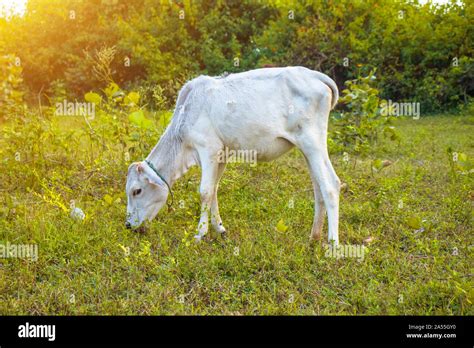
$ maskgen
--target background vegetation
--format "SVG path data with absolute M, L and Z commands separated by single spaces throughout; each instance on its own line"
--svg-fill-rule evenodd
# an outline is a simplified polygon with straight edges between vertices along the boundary
M 167 106 L 172 107 L 178 89 L 186 79 L 199 74 L 221 75 L 224 71 L 232 72 L 243 71 L 269 64 L 278 65 L 301 65 L 327 73 L 342 87 L 346 81 L 377 68 L 379 77 L 377 84 L 384 98 L 400 101 L 405 99 L 422 103 L 422 110 L 427 113 L 465 103 L 474 91 L 473 41 L 474 3 L 470 1 L 441 5 L 389 0 L 352 1 L 348 0 L 277 1 L 233 0 L 172 1 L 144 0 L 28 0 L 25 16 L 0 20 L 0 56 L 9 54 L 19 58 L 23 71 L 25 85 L 34 100 L 40 91 L 50 95 L 63 86 L 70 96 L 79 98 L 89 90 L 106 87 L 93 68 L 99 54 L 108 48 L 115 47 L 108 77 L 123 87 L 138 86 L 147 91 L 147 103 L 153 106 L 153 92 L 159 85 L 168 100 Z
M 0 314 L 469 314 L 473 314 L 473 239 L 472 234 L 474 105 L 472 101 L 474 77 L 473 44 L 474 5 L 470 1 L 440 5 L 390 0 L 370 1 L 221 1 L 29 0 L 24 15 L 0 17 L 0 243 L 38 244 L 39 260 L 0 258 Z M 186 80 L 200 74 L 218 75 L 261 67 L 300 65 L 325 72 L 338 82 L 342 100 L 331 116 L 329 147 L 334 166 L 343 183 L 340 236 L 342 244 L 366 245 L 365 259 L 326 257 L 324 244 L 308 242 L 313 213 L 312 188 L 304 159 L 297 149 L 273 163 L 229 164 L 220 186 L 220 210 L 229 235 L 225 240 L 212 235 L 199 245 L 192 241 L 199 215 L 199 168 L 194 168 L 176 184 L 174 211 L 160 213 L 146 234 L 136 234 L 124 229 L 126 199 L 124 188 L 128 164 L 147 155 L 169 122 L 177 92 Z M 382 113 L 385 101 L 421 103 L 421 119 Z M 95 107 L 92 115 L 79 111 L 76 116 L 58 114 L 57 103 L 87 102 Z M 78 207 L 86 214 L 84 220 L 72 213 Z

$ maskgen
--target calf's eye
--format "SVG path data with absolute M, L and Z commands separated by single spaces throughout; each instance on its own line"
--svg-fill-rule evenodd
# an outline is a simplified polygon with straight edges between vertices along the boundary
M 142 191 L 142 189 L 137 189 L 133 191 L 133 196 L 135 196 L 139 195 Z

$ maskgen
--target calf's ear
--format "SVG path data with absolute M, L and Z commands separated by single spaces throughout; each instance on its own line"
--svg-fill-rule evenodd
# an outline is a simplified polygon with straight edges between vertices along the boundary
M 143 172 L 145 176 L 145 178 L 150 184 L 158 186 L 166 186 L 165 182 L 153 171 L 149 168 L 147 167 L 143 167 Z
M 140 162 L 139 161 L 136 165 L 136 169 L 138 174 L 140 174 L 144 172 L 144 167 L 142 163 Z
M 137 174 L 142 175 L 147 182 L 153 185 L 160 186 L 166 186 L 165 182 L 147 165 L 143 162 L 135 162 L 137 163 L 133 163 L 130 167 L 129 172 L 134 166 L 137 173 Z
M 130 164 L 128 168 L 127 175 L 128 175 L 135 170 L 136 171 L 138 172 L 138 164 L 141 162 L 134 162 Z

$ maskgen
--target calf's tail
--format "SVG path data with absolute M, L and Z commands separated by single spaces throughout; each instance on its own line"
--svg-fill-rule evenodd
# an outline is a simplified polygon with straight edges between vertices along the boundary
M 332 92 L 332 96 L 331 109 L 334 109 L 338 101 L 339 95 L 338 88 L 334 80 L 325 74 L 320 72 L 314 72 L 316 73 L 319 80 L 324 83 L 330 88 Z

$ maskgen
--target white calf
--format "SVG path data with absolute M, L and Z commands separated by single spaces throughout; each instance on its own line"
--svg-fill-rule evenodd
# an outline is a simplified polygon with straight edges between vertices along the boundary
M 208 231 L 209 216 L 215 230 L 220 233 L 225 232 L 219 212 L 217 197 L 218 184 L 226 165 L 220 158 L 224 149 L 254 151 L 259 161 L 268 161 L 277 158 L 296 145 L 303 153 L 308 164 L 314 188 L 315 210 L 311 238 L 320 239 L 326 210 L 328 214 L 329 241 L 338 244 L 339 194 L 340 182 L 331 164 L 327 150 L 327 132 L 329 111 L 337 104 L 338 92 L 336 84 L 327 75 L 301 67 L 259 69 L 220 77 L 200 76 L 185 84 L 179 94 L 172 121 L 159 141 L 145 161 L 133 164 L 129 167 L 126 189 L 128 197 L 127 226 L 136 228 L 144 221 L 153 219 L 165 203 L 175 181 L 185 173 L 190 166 L 198 163 L 202 169 L 200 189 L 202 208 L 196 239 L 200 240 Z

